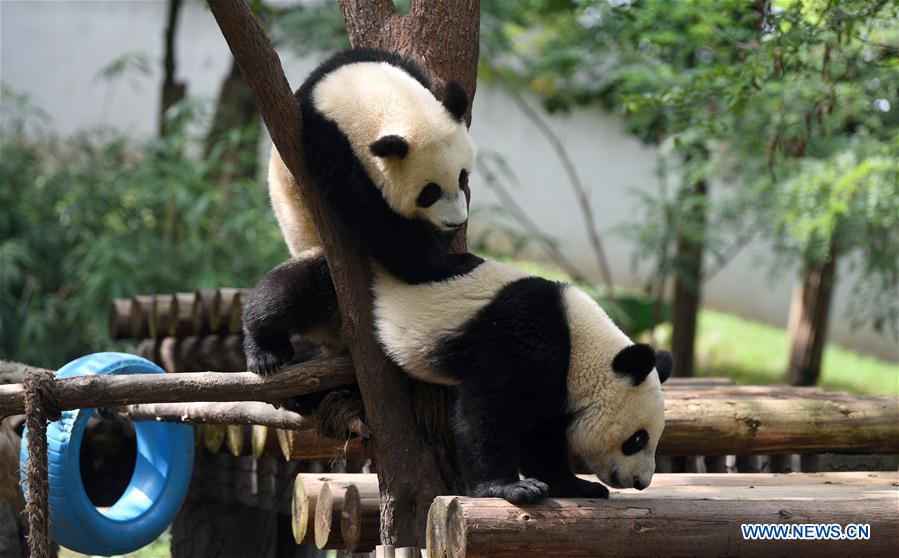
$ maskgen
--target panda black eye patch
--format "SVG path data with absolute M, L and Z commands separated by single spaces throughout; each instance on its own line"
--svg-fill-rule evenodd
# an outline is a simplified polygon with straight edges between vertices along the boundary
M 465 187 L 468 183 L 468 172 L 465 168 L 460 171 L 459 180 L 459 185 L 460 189 Z
M 440 198 L 442 194 L 440 187 L 436 183 L 430 182 L 421 191 L 416 201 L 417 207 L 425 208 L 429 207 L 435 203 Z
M 649 436 L 645 429 L 641 429 L 636 432 L 622 444 L 622 453 L 626 456 L 632 455 L 642 450 L 648 442 Z

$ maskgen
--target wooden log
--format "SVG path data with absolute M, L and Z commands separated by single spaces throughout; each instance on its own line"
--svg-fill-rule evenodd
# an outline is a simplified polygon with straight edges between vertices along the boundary
M 657 482 L 645 493 L 614 493 L 609 500 L 549 499 L 538 505 L 516 506 L 501 499 L 478 499 L 455 497 L 449 502 L 446 529 L 449 557 L 593 556 L 606 555 L 619 557 L 642 556 L 764 556 L 792 558 L 812 552 L 816 556 L 887 556 L 899 546 L 899 525 L 896 521 L 896 473 L 835 473 L 809 475 L 734 474 L 712 475 L 667 475 L 670 482 Z M 744 523 L 781 523 L 870 524 L 870 541 L 742 540 L 740 525 Z
M 314 520 L 313 524 L 315 545 L 319 550 L 345 548 L 340 529 L 340 520 L 343 509 L 344 497 L 350 483 L 331 480 L 324 483 L 320 489 L 314 512 Z
M 288 429 L 282 429 L 280 428 L 275 431 L 276 438 L 283 457 L 285 461 L 289 461 L 290 459 L 296 435 L 295 431 Z
M 234 424 L 226 426 L 226 433 L 225 442 L 228 450 L 235 458 L 243 454 L 249 434 L 249 427 L 245 425 Z
M 691 389 L 701 387 L 713 387 L 735 385 L 734 379 L 723 377 L 670 377 L 663 385 L 663 389 Z
M 167 374 L 97 375 L 61 379 L 54 382 L 61 411 L 81 408 L 149 403 L 200 401 L 259 401 L 275 403 L 292 396 L 315 392 L 350 384 L 355 377 L 350 360 L 346 357 L 334 357 L 285 366 L 275 375 L 262 376 L 249 372 L 210 372 Z M 24 413 L 24 388 L 22 384 L 0 385 L 0 418 L 10 415 Z
M 135 300 L 128 298 L 116 298 L 111 302 L 108 313 L 108 324 L 109 334 L 111 339 L 122 339 L 132 337 L 132 312 L 135 305 Z
M 292 530 L 296 544 L 313 544 L 315 540 L 315 529 L 314 525 L 315 511 L 320 490 L 325 483 L 331 480 L 337 479 L 341 481 L 351 483 L 355 481 L 369 483 L 373 480 L 377 483 L 377 475 L 369 474 L 345 474 L 329 475 L 302 473 L 296 476 L 294 484 L 293 500 L 291 508 Z
M 380 508 L 380 497 L 376 474 L 371 476 L 371 480 L 353 482 L 346 488 L 340 520 L 341 537 L 346 549 L 353 553 L 371 552 L 379 542 Z
M 151 335 L 150 324 L 154 310 L 155 300 L 155 296 L 151 295 L 138 295 L 132 298 L 136 305 L 132 311 L 132 321 L 131 332 L 133 337 L 138 338 L 155 337 L 155 335 Z
M 661 455 L 736 455 L 832 452 L 836 453 L 889 454 L 899 453 L 899 405 L 895 397 L 859 397 L 826 399 L 798 397 L 756 397 L 735 399 L 670 399 L 666 401 L 666 427 L 656 451 Z
M 266 403 L 252 402 L 202 403 L 192 402 L 190 403 L 173 403 L 145 404 L 103 408 L 104 416 L 121 420 L 129 420 L 133 421 L 152 420 L 163 422 L 177 422 L 199 424 L 247 425 L 256 424 L 280 428 L 307 429 L 313 427 L 309 420 L 295 412 L 276 408 Z
M 173 322 L 170 328 L 169 334 L 177 337 L 181 337 L 189 335 L 197 335 L 198 332 L 195 326 L 199 312 L 199 303 L 196 293 L 185 293 L 181 292 L 174 295 L 175 310 L 173 314 Z
M 210 289 L 202 289 L 196 291 L 197 303 L 198 308 L 194 329 L 195 334 L 200 335 L 207 335 L 216 330 L 212 326 L 212 320 L 213 308 L 215 303 L 217 291 Z
M 787 399 L 793 398 L 800 399 L 851 399 L 855 397 L 845 392 L 829 392 L 817 387 L 798 387 L 779 385 L 756 385 L 744 386 L 724 386 L 698 389 L 665 391 L 665 399 L 740 399 L 764 397 L 768 398 Z
M 235 299 L 239 300 L 238 307 L 238 311 L 242 310 L 241 294 L 246 290 L 235 288 L 219 288 L 216 292 L 213 302 L 212 316 L 210 322 L 211 331 L 217 333 L 231 333 L 232 311 L 234 308 Z
M 428 558 L 446 558 L 447 554 L 446 536 L 447 514 L 449 506 L 456 496 L 439 496 L 433 501 L 428 513 L 426 533 L 427 547 L 427 552 Z
M 203 444 L 206 450 L 212 453 L 218 453 L 221 449 L 224 443 L 226 434 L 226 426 L 218 424 L 202 424 L 200 429 L 202 432 Z
M 353 437 L 348 440 L 341 440 L 320 436 L 313 429 L 298 430 L 277 429 L 276 436 L 281 453 L 285 461 L 331 460 L 336 457 L 359 458 L 370 457 L 371 452 L 368 446 L 358 437 Z
M 163 337 L 169 335 L 173 327 L 173 323 L 176 318 L 177 309 L 174 295 L 168 294 L 158 294 L 153 297 L 149 319 L 148 328 L 150 337 Z
M 372 453 L 370 445 L 360 438 L 355 436 L 347 440 L 341 440 L 319 436 L 314 430 L 298 431 L 294 440 L 289 459 L 291 461 L 326 460 L 332 460 L 336 458 L 359 460 L 372 458 Z
M 234 334 L 238 334 L 242 332 L 242 316 L 244 300 L 246 295 L 245 291 L 240 291 L 233 297 L 229 312 L 228 333 Z
M 263 425 L 253 425 L 251 428 L 251 447 L 252 455 L 258 459 L 267 456 L 275 456 L 280 455 L 280 449 L 276 437 L 273 432 L 273 429 Z

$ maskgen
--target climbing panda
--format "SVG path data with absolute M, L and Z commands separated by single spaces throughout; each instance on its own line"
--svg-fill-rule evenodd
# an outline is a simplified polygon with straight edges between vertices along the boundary
M 458 387 L 452 422 L 464 481 L 470 496 L 504 498 L 513 503 L 527 503 L 546 497 L 608 497 L 607 487 L 575 477 L 569 459 L 569 450 L 581 457 L 606 486 L 643 489 L 649 485 L 655 468 L 654 452 L 664 427 L 664 406 L 661 385 L 671 371 L 671 355 L 628 340 L 590 296 L 575 287 L 528 275 L 512 267 L 469 254 L 451 254 L 447 249 L 449 235 L 468 219 L 463 194 L 474 153 L 462 119 L 468 100 L 460 86 L 447 83 L 442 104 L 429 95 L 430 82 L 417 66 L 395 55 L 373 51 L 355 51 L 336 55 L 316 70 L 297 92 L 304 121 L 305 156 L 311 175 L 333 212 L 372 259 L 375 333 L 386 354 L 415 379 Z M 290 196 L 296 185 L 274 152 L 270 177 L 273 204 L 294 258 L 266 275 L 247 297 L 244 322 L 248 367 L 261 373 L 271 373 L 291 357 L 289 331 L 307 332 L 336 323 L 336 299 L 328 270 L 298 196 Z

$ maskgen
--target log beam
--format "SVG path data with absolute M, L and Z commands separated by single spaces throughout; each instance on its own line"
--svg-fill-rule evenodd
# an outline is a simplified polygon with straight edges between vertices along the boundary
M 652 487 L 644 493 L 616 493 L 608 500 L 549 499 L 538 505 L 516 506 L 500 499 L 477 499 L 451 496 L 447 506 L 446 545 L 450 558 L 541 556 L 566 557 L 607 555 L 622 557 L 655 555 L 670 557 L 707 555 L 792 557 L 809 553 L 819 556 L 888 556 L 899 544 L 899 525 L 896 521 L 896 483 L 899 478 L 895 473 L 833 473 L 809 475 L 726 474 L 722 475 L 657 475 Z M 743 540 L 740 529 L 741 523 L 868 523 L 871 530 L 870 540 L 853 541 L 843 540 L 814 541 L 798 540 L 763 541 Z M 437 541 L 428 541 L 439 549 Z
M 273 376 L 261 376 L 251 372 L 209 372 L 166 374 L 145 374 L 86 376 L 61 379 L 55 382 L 57 399 L 60 410 L 151 403 L 167 403 L 201 401 L 257 401 L 276 403 L 288 397 L 316 392 L 349 384 L 354 380 L 352 364 L 347 357 L 335 357 L 286 366 Z M 20 384 L 0 385 L 0 417 L 24 413 L 24 386 Z
M 749 455 L 753 454 L 820 453 L 891 454 L 899 453 L 899 402 L 895 397 L 793 396 L 780 397 L 668 399 L 666 403 L 666 426 L 657 450 L 659 455 Z

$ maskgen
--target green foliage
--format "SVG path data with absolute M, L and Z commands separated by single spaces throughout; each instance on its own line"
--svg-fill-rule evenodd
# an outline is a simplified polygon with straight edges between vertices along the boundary
M 136 142 L 108 130 L 84 133 L 64 141 L 33 129 L 34 114 L 20 98 L 4 94 L 0 145 L 0 357 L 54 368 L 88 351 L 110 349 L 105 316 L 111 299 L 142 293 L 183 291 L 226 285 L 248 286 L 287 256 L 261 184 L 255 177 L 222 179 L 237 162 L 220 158 L 227 146 L 214 150 L 207 159 L 199 159 L 205 139 L 197 133 L 201 106 L 187 100 L 169 112 L 169 133 L 165 138 Z M 221 141 L 239 141 L 239 131 Z
M 643 198 L 644 225 L 623 231 L 661 259 L 652 273 L 677 271 L 670 247 L 671 239 L 699 236 L 720 266 L 753 236 L 763 236 L 779 254 L 774 266 L 822 263 L 834 252 L 858 265 L 852 316 L 879 329 L 899 329 L 899 228 L 897 224 L 899 107 L 895 107 L 899 83 L 899 5 L 883 0 L 745 2 L 740 0 L 622 1 L 592 0 L 536 0 L 525 3 L 512 20 L 485 27 L 483 43 L 489 59 L 482 69 L 485 76 L 539 93 L 548 110 L 564 110 L 580 104 L 599 104 L 622 115 L 629 133 L 660 147 L 660 192 Z M 689 187 L 702 179 L 729 186 L 711 201 L 692 194 Z M 504 17 L 506 6 L 487 2 L 484 9 Z

